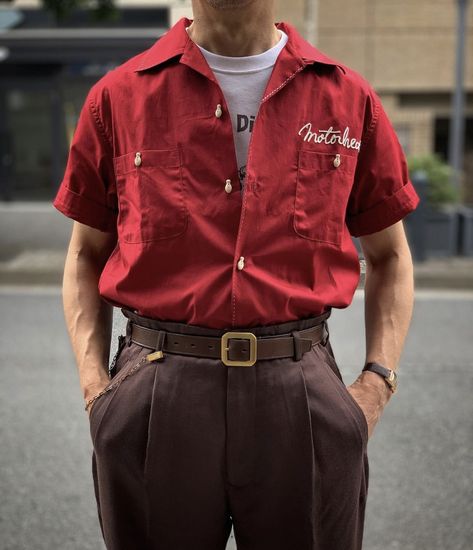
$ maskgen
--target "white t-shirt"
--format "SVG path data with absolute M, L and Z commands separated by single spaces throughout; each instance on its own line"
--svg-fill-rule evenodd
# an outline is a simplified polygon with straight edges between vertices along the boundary
M 206 50 L 197 44 L 215 75 L 223 92 L 231 116 L 240 182 L 243 191 L 246 172 L 246 163 L 248 147 L 253 126 L 262 97 L 274 65 L 279 54 L 287 42 L 288 35 L 279 29 L 280 39 L 276 45 L 262 53 L 250 56 L 222 56 Z

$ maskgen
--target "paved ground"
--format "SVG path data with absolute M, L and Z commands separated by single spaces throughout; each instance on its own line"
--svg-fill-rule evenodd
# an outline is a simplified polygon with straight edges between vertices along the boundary
M 65 250 L 44 249 L 40 248 L 19 251 L 0 259 L 0 284 L 38 284 L 61 285 L 65 258 Z M 421 263 L 414 263 L 414 269 L 415 283 L 417 288 L 445 288 L 473 290 L 473 257 L 453 257 L 449 258 L 431 258 Z M 364 288 L 364 272 L 362 271 L 358 288 Z
M 50 202 L 23 202 L 4 203 L 0 202 L 0 284 L 46 284 L 57 285 L 61 284 L 65 255 L 71 232 L 73 222 L 55 209 Z M 424 262 L 415 264 L 415 279 L 417 288 L 445 288 L 473 290 L 473 257 L 440 258 L 433 256 Z M 363 287 L 363 274 L 360 279 L 359 289 Z M 359 247 L 359 239 L 354 239 L 355 245 Z
M 473 292 L 418 291 L 412 324 L 400 365 L 400 391 L 390 402 L 369 443 L 370 477 L 364 550 L 470 550 L 472 538 L 471 505 L 473 498 L 473 399 L 473 342 L 471 330 L 473 322 Z M 2 286 L 0 290 L 1 327 L 0 334 L 0 439 L 2 446 L 0 463 L 0 550 L 103 550 L 96 513 L 90 468 L 91 447 L 87 417 L 83 407 L 76 370 L 65 327 L 59 287 Z M 331 318 L 331 339 L 346 385 L 354 380 L 364 359 L 363 294 L 357 291 L 353 304 L 345 310 L 335 310 Z M 113 352 L 125 318 L 117 308 Z M 227 548 L 235 548 L 233 538 Z

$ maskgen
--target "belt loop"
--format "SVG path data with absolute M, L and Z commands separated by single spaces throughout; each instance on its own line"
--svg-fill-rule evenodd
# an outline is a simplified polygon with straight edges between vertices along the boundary
M 131 323 L 132 323 L 131 319 L 128 319 L 126 326 L 125 344 L 126 342 L 127 346 L 130 346 L 132 342 L 131 337 L 131 330 L 132 328 Z
M 149 353 L 146 357 L 149 362 L 154 361 L 164 361 L 164 354 L 163 352 L 165 336 L 166 336 L 166 331 L 162 330 L 158 330 L 157 335 L 156 342 L 154 346 L 154 351 Z
M 293 336 L 294 342 L 294 355 L 293 357 L 295 361 L 299 361 L 302 357 L 304 352 L 302 348 L 302 340 L 300 335 L 300 331 L 296 330 L 292 330 L 291 335 Z
M 155 351 L 162 351 L 164 347 L 164 343 L 166 335 L 166 331 L 162 330 L 159 330 L 157 336 L 155 347 Z

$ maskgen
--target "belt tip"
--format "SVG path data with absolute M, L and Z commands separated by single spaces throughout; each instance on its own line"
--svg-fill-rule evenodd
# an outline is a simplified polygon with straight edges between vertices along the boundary
M 160 350 L 153 352 L 146 355 L 146 360 L 149 362 L 151 362 L 155 360 L 159 360 L 164 358 L 164 355 L 162 351 Z

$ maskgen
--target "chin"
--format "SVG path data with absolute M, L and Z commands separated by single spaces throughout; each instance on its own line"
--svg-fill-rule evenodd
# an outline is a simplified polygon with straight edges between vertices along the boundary
M 236 9 L 243 8 L 253 3 L 258 0 L 205 0 L 209 5 L 215 9 L 221 10 L 232 9 Z

